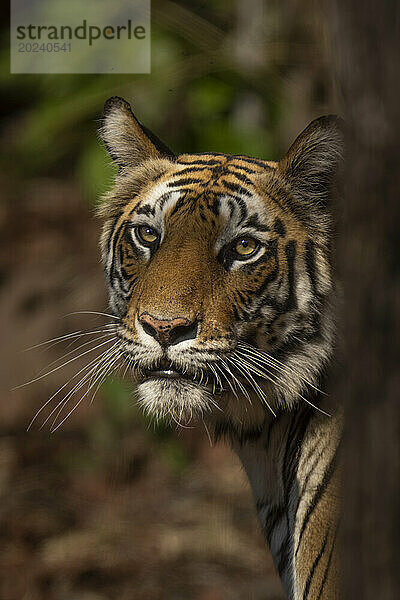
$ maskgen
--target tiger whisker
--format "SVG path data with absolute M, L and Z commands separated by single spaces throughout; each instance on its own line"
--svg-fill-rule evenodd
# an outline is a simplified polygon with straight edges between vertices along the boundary
M 247 372 L 242 366 L 241 362 L 231 357 L 230 360 L 241 372 L 246 379 L 247 379 L 254 390 L 260 398 L 266 405 L 273 415 L 276 417 L 276 413 L 275 412 L 270 405 L 266 396 L 262 389 L 254 379 L 251 374 Z
M 324 394 L 326 393 L 319 389 L 313 382 L 309 380 L 293 367 L 289 367 L 274 357 L 269 354 L 243 342 L 239 342 L 238 345 L 239 352 L 241 348 L 246 357 L 250 351 L 255 359 L 259 359 L 260 361 L 267 362 L 277 370 L 290 374 L 294 374 L 298 377 L 305 383 L 317 391 Z
M 179 418 L 176 418 L 173 413 L 173 412 L 169 410 L 168 413 L 168 417 L 173 420 L 178 427 L 186 429 L 192 429 L 195 427 L 188 425 L 184 425 L 179 419 L 183 418 L 182 417 L 184 407 L 182 405 L 180 413 Z M 192 410 L 190 410 L 190 416 L 188 420 L 188 423 L 190 423 L 192 419 Z
M 202 368 L 200 371 L 200 379 L 199 384 L 202 385 L 204 378 L 204 373 Z
M 222 362 L 222 358 L 221 360 L 222 364 L 218 365 L 218 369 L 225 379 L 229 386 L 236 399 L 238 399 L 238 396 L 235 388 L 232 384 L 230 380 L 226 377 L 226 375 L 223 370 L 222 365 L 225 369 L 226 367 L 229 373 L 229 368 L 226 364 Z M 234 381 L 235 387 L 237 383 L 234 378 L 232 373 L 230 373 Z
M 266 361 L 270 366 L 275 366 L 276 369 L 287 373 L 296 375 L 309 385 L 314 385 L 309 381 L 296 370 L 288 367 L 270 355 L 266 353 L 252 347 L 239 343 L 238 345 L 239 349 L 238 352 L 240 352 L 240 348 L 243 348 L 242 353 L 245 357 L 249 357 L 249 352 L 254 360 L 259 360 L 263 365 Z
M 328 412 L 322 409 L 303 396 L 299 394 L 299 397 L 313 408 L 319 412 L 320 412 L 326 416 L 329 417 L 333 416 Z
M 66 387 L 67 387 L 70 382 L 77 377 L 84 371 L 89 368 L 100 358 L 98 357 L 93 358 L 88 364 L 83 367 L 76 373 L 72 377 L 53 393 L 50 397 L 41 407 L 35 414 L 31 420 L 27 428 L 27 432 L 31 428 L 33 424 L 39 415 L 46 407 L 57 395 L 60 392 Z M 105 351 L 106 353 L 109 349 Z
M 215 379 L 221 390 L 223 389 L 223 386 L 220 378 L 217 371 L 211 363 L 210 364 L 209 362 L 208 367 L 211 371 L 213 374 Z M 215 382 L 213 382 L 213 394 L 215 394 Z
M 65 353 L 63 356 L 59 357 L 50 363 L 45 367 L 39 371 L 38 376 L 45 370 L 50 368 L 54 365 L 62 361 L 69 356 L 75 352 L 77 352 L 83 348 L 89 345 L 97 342 L 108 337 L 111 338 L 116 336 L 113 332 L 108 332 L 81 344 L 80 345 Z
M 327 416 L 331 416 L 330 414 L 319 407 L 313 403 L 305 397 L 292 386 L 287 382 L 283 379 L 280 383 L 272 377 L 271 374 L 266 373 L 265 371 L 261 371 L 259 367 L 255 367 L 248 363 L 246 365 L 248 369 L 254 372 L 254 374 L 258 375 L 269 380 L 281 389 L 284 390 L 285 387 L 294 394 L 298 397 L 323 414 Z
M 120 318 L 114 315 L 107 313 L 95 311 L 89 311 L 85 310 L 83 311 L 76 311 L 63 315 L 66 317 L 74 315 L 88 314 L 104 316 L 114 319 L 118 321 L 120 320 Z
M 235 384 L 242 392 L 249 402 L 251 405 L 251 399 L 246 389 L 237 377 L 232 372 L 229 366 L 224 362 L 226 361 L 222 361 L 222 363 L 227 370 L 229 374 L 232 378 Z M 229 360 L 228 357 L 227 360 Z
M 72 362 L 81 358 L 87 354 L 94 351 L 99 348 L 113 340 L 110 339 L 103 342 L 95 347 L 88 350 L 60 365 L 51 370 L 44 374 L 34 378 L 29 381 L 12 388 L 13 390 L 22 388 L 44 378 L 45 377 L 55 372 L 61 368 L 66 366 Z
M 202 422 L 208 438 L 210 445 L 210 447 L 213 447 L 213 445 L 210 433 L 204 420 L 204 418 L 202 418 Z
M 92 386 L 96 385 L 96 381 L 98 382 L 95 390 L 90 400 L 91 405 L 94 401 L 98 391 L 105 380 L 114 369 L 116 364 L 120 359 L 121 357 L 118 351 L 116 358 L 115 356 L 114 359 L 111 359 L 109 365 L 105 368 L 107 369 L 102 369 L 101 373 Z
M 208 398 L 208 402 L 215 408 L 221 412 L 223 412 L 222 408 L 211 398 Z
M 260 366 L 260 365 L 255 366 L 247 361 L 250 359 L 247 356 L 245 360 L 242 356 L 239 361 L 235 362 L 241 367 L 242 373 L 244 367 L 249 371 L 260 377 L 269 381 L 275 385 L 280 389 L 284 391 L 284 386 L 294 393 L 297 393 L 295 389 L 286 382 L 285 384 L 281 383 L 274 378 L 271 373 L 268 373 L 265 369 L 265 365 Z M 230 358 L 235 358 L 234 356 Z
M 70 381 L 79 375 L 81 372 L 86 370 L 87 372 L 83 374 L 80 380 L 74 385 L 70 391 L 65 394 L 63 398 L 59 401 L 42 423 L 40 429 L 42 429 L 47 422 L 58 408 L 62 408 L 67 402 L 69 398 L 85 384 L 103 361 L 107 360 L 114 347 L 113 347 L 106 350 L 91 361 L 74 376 L 70 380 Z M 54 394 L 50 400 L 56 396 L 69 382 L 66 383 Z M 49 403 L 47 401 L 41 410 Z
M 51 426 L 50 431 L 52 433 L 59 429 L 62 425 L 78 407 L 86 396 L 88 395 L 95 384 L 97 380 L 97 378 L 93 383 L 89 385 L 86 391 L 75 404 L 63 419 L 55 427 L 55 424 L 61 412 L 67 403 L 69 399 L 72 395 L 71 393 L 62 403 L 58 412 Z M 83 382 L 78 389 L 83 386 L 86 382 Z M 95 368 L 99 366 L 96 364 Z
M 130 357 L 127 361 L 127 363 L 124 371 L 122 375 L 122 378 L 125 378 L 126 376 L 126 374 L 129 368 L 131 368 L 134 363 L 134 360 L 131 358 Z
M 243 361 L 247 363 L 247 367 L 260 376 L 268 378 L 269 380 L 281 389 L 284 390 L 285 387 L 295 394 L 299 397 L 304 399 L 300 392 L 297 391 L 295 387 L 288 382 L 284 380 L 279 381 L 273 378 L 272 374 L 265 371 L 266 365 L 277 370 L 281 370 L 275 365 L 270 363 L 267 359 L 263 362 L 260 360 L 237 351 L 237 354 L 241 356 Z
M 237 356 L 231 357 L 237 359 L 242 366 L 244 366 L 253 373 L 263 378 L 268 380 L 275 385 L 283 390 L 284 384 L 275 379 L 272 374 L 266 370 L 266 366 L 272 366 L 267 363 L 267 365 L 263 364 L 259 361 L 255 361 L 252 357 L 246 356 L 239 352 L 236 352 Z M 295 389 L 286 382 L 285 385 L 287 388 L 293 391 Z
M 76 331 L 44 341 L 24 349 L 24 353 L 25 352 L 38 348 L 51 343 L 55 344 L 63 341 L 68 339 L 81 337 L 98 333 L 104 333 L 110 329 L 105 330 L 104 328 L 110 328 L 117 329 L 117 325 L 113 323 L 104 325 L 102 329 L 95 329 L 90 331 L 84 330 Z
M 272 374 L 267 372 L 265 369 L 266 365 L 260 362 L 256 361 L 251 357 L 244 355 L 238 351 L 234 353 L 237 357 L 237 359 L 242 366 L 245 366 L 255 374 L 263 378 L 268 379 L 272 383 L 283 389 L 281 384 L 274 378 Z M 293 389 L 287 383 L 285 387 L 289 387 L 289 389 Z M 234 356 L 230 358 L 236 358 L 236 356 Z M 270 365 L 267 363 L 268 367 Z

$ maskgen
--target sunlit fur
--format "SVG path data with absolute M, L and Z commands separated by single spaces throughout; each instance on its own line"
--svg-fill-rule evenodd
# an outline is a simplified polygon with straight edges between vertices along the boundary
M 289 598 L 336 598 L 336 558 L 330 560 L 335 544 L 336 502 L 334 511 L 328 493 L 334 480 L 324 481 L 328 469 L 336 470 L 332 456 L 336 456 L 340 435 L 340 416 L 327 416 L 327 403 L 319 389 L 334 352 L 335 293 L 331 256 L 332 249 L 330 205 L 337 192 L 337 174 L 343 151 L 342 127 L 336 116 L 317 119 L 299 136 L 280 163 L 218 153 L 175 155 L 137 121 L 125 100 L 114 98 L 107 101 L 100 134 L 112 158 L 120 166 L 114 188 L 100 202 L 98 212 L 104 222 L 101 245 L 108 285 L 111 310 L 118 319 L 119 350 L 138 385 L 139 400 L 147 412 L 183 425 L 203 419 L 217 438 L 225 434 L 238 453 L 249 476 L 262 525 Z M 197 325 L 197 336 L 172 345 L 162 345 L 140 324 L 143 314 L 167 321 L 178 318 Z M 257 241 L 255 253 L 241 258 L 233 250 L 237 240 L 247 236 Z M 148 248 L 139 240 L 136 227 L 146 225 L 159 233 L 157 245 Z M 182 375 L 172 379 L 145 376 L 164 365 Z

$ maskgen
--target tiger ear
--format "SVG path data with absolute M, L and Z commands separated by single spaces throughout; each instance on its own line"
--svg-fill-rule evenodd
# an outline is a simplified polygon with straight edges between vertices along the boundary
M 332 192 L 340 179 L 344 158 L 344 121 L 335 115 L 327 115 L 319 118 L 311 122 L 307 127 L 296 139 L 284 157 L 278 164 L 278 169 L 290 184 L 296 196 L 298 196 L 300 201 L 313 206 L 317 205 L 322 208 L 327 208 Z
M 99 132 L 102 139 L 112 159 L 117 163 L 120 168 L 133 167 L 140 165 L 143 161 L 153 158 L 162 158 L 174 156 L 171 150 L 149 130 L 140 123 L 134 115 L 128 102 L 121 98 L 116 96 L 110 98 L 105 102 L 101 125 Z

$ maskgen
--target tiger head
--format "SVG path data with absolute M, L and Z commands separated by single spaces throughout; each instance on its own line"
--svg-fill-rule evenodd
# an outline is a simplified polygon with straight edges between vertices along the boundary
M 291 409 L 318 384 L 319 376 L 332 355 L 334 287 L 332 277 L 330 200 L 337 190 L 337 173 L 342 160 L 343 138 L 340 120 L 333 116 L 322 117 L 312 122 L 299 136 L 279 163 L 242 156 L 214 153 L 175 155 L 134 117 L 128 102 L 114 96 L 106 102 L 100 133 L 109 153 L 119 168 L 114 187 L 101 201 L 98 211 L 104 222 L 101 246 L 109 290 L 110 306 L 118 321 L 118 347 L 138 384 L 139 398 L 145 409 L 156 416 L 168 416 L 180 423 L 207 416 L 211 422 L 243 428 L 261 424 L 269 413 Z

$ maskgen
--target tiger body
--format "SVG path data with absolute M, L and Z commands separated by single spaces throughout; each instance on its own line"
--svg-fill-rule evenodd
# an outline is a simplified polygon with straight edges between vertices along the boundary
M 339 477 L 338 454 L 341 426 L 340 411 L 317 389 L 334 352 L 334 317 L 335 295 L 331 262 L 331 228 L 328 207 L 341 154 L 342 134 L 335 118 L 323 118 L 310 124 L 279 163 L 246 157 L 212 153 L 175 156 L 136 120 L 126 102 L 115 97 L 106 104 L 101 134 L 109 152 L 120 168 L 113 190 L 103 199 L 98 212 L 105 221 L 101 244 L 109 287 L 110 305 L 117 319 L 120 350 L 138 383 L 139 400 L 147 412 L 182 424 L 201 420 L 216 438 L 227 437 L 243 463 L 252 487 L 261 525 L 289 599 L 338 599 L 336 540 Z

